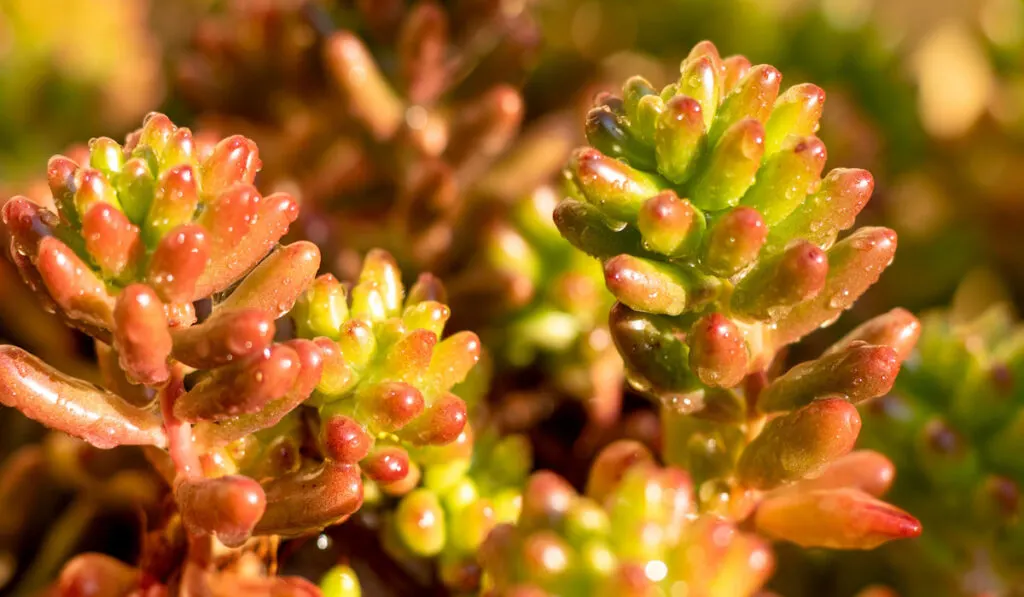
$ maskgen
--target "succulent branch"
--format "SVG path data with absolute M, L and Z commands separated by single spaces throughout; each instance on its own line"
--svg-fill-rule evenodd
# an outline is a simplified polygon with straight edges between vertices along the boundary
M 95 336 L 103 388 L 65 375 L 18 347 L 0 348 L 2 402 L 47 425 L 103 448 L 139 444 L 170 486 L 182 526 L 189 535 L 189 566 L 202 556 L 195 543 L 213 537 L 231 548 L 245 545 L 253 535 L 287 536 L 308 533 L 348 518 L 363 502 L 362 471 L 372 478 L 386 474 L 388 458 L 409 460 L 405 448 L 451 443 L 461 435 L 466 422 L 466 404 L 449 390 L 463 379 L 479 358 L 479 341 L 468 331 L 438 341 L 449 314 L 441 284 L 427 274 L 405 295 L 397 265 L 385 251 L 370 252 L 357 283 L 348 289 L 328 274 L 319 278 L 320 252 L 309 242 L 276 245 L 297 214 L 297 203 L 285 193 L 263 196 L 251 185 L 261 163 L 254 143 L 237 135 L 208 146 L 196 143 L 188 129 L 175 127 L 165 116 L 153 113 L 123 147 L 106 137 L 92 141 L 88 167 L 61 156 L 51 159 L 48 171 L 57 214 L 23 197 L 6 202 L 3 213 L 14 260 L 26 282 L 63 320 Z M 217 576 L 198 572 L 193 582 L 186 564 L 181 582 L 218 583 Z M 86 575 L 111 567 L 109 578 L 118 578 L 117 565 L 98 563 L 81 568 Z M 64 575 L 75 579 L 80 567 L 71 565 Z M 223 580 L 225 588 L 249 581 Z M 293 326 L 280 324 L 288 314 Z
M 460 332 L 440 340 L 451 310 L 444 304 L 445 291 L 436 278 L 423 274 L 406 296 L 399 271 L 390 255 L 378 250 L 368 255 L 358 282 L 349 290 L 328 274 L 315 279 L 292 314 L 299 336 L 312 337 L 324 356 L 323 374 L 309 402 L 319 410 L 319 437 L 325 454 L 338 462 L 363 463 L 364 472 L 372 479 L 385 483 L 403 480 L 409 469 L 408 449 L 449 444 L 459 439 L 468 421 L 465 402 L 450 390 L 464 379 L 480 358 L 480 342 L 473 332 Z
M 918 535 L 918 521 L 851 484 L 811 490 L 807 481 L 844 462 L 862 427 L 856 404 L 887 394 L 920 332 L 916 318 L 898 309 L 862 325 L 820 357 L 779 374 L 781 348 L 836 320 L 878 277 L 894 256 L 896 233 L 885 228 L 862 228 L 837 241 L 869 198 L 874 183 L 865 170 L 836 169 L 821 178 L 827 151 L 816 136 L 825 93 L 813 84 L 796 85 L 780 93 L 781 74 L 769 65 L 753 65 L 741 55 L 722 59 L 714 45 L 702 41 L 681 64 L 679 80 L 658 91 L 639 76 L 626 81 L 621 97 L 602 94 L 587 116 L 588 147 L 576 150 L 565 173 L 570 195 L 554 211 L 561 233 L 576 247 L 603 262 L 606 286 L 619 301 L 610 312 L 610 330 L 625 364 L 629 384 L 662 404 L 664 458 L 688 471 L 697 486 L 701 510 L 740 520 L 753 516 L 754 525 L 769 536 L 808 546 L 870 548 L 885 540 Z

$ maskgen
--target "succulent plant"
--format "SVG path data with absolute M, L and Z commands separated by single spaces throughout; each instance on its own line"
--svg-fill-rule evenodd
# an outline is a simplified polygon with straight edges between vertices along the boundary
M 171 487 L 183 528 L 193 537 L 213 537 L 232 548 L 244 545 L 252 534 L 286 536 L 310 532 L 347 518 L 362 502 L 361 472 L 386 474 L 396 458 L 404 458 L 401 446 L 441 445 L 456 440 L 465 424 L 465 404 L 447 391 L 471 369 L 480 355 L 477 338 L 468 332 L 437 342 L 448 313 L 440 283 L 426 275 L 405 298 L 400 273 L 387 253 L 372 252 L 351 295 L 330 275 L 314 279 L 320 264 L 319 251 L 309 242 L 275 246 L 297 214 L 295 199 L 283 192 L 263 197 L 251 184 L 260 164 L 255 144 L 237 135 L 208 146 L 196 143 L 188 129 L 175 127 L 165 116 L 153 113 L 123 147 L 106 137 L 92 141 L 88 167 L 59 155 L 50 160 L 48 172 L 57 214 L 23 197 L 6 202 L 2 216 L 12 239 L 11 255 L 25 281 L 60 318 L 94 336 L 103 387 L 68 376 L 16 346 L 0 346 L 0 400 L 33 419 L 102 448 L 139 444 Z M 298 338 L 276 320 L 290 312 Z M 204 547 L 188 546 L 189 561 L 203 560 Z
M 769 65 L 752 66 L 741 55 L 722 59 L 713 45 L 702 41 L 682 63 L 680 80 L 659 91 L 637 76 L 626 82 L 622 97 L 600 96 L 587 118 L 587 133 L 592 146 L 576 150 L 566 172 L 572 194 L 557 207 L 554 218 L 563 235 L 579 249 L 603 261 L 607 287 L 619 301 L 610 312 L 610 328 L 633 388 L 662 403 L 664 458 L 691 473 L 702 509 L 743 521 L 753 513 L 756 526 L 769 535 L 808 546 L 869 548 L 891 538 L 917 535 L 921 528 L 910 515 L 875 500 L 855 477 L 874 473 L 859 470 L 847 488 L 830 485 L 827 491 L 783 492 L 788 483 L 801 488 L 852 449 L 862 424 L 855 405 L 887 393 L 916 339 L 919 325 L 910 313 L 896 309 L 859 327 L 821 356 L 779 375 L 781 349 L 838 318 L 877 278 L 894 257 L 896 234 L 885 228 L 863 228 L 836 242 L 871 195 L 872 177 L 863 170 L 838 169 L 821 178 L 826 147 L 815 137 L 825 93 L 813 84 L 797 85 L 779 94 L 781 74 Z M 829 522 L 809 526 L 800 522 L 811 511 Z
M 392 504 L 385 512 L 383 530 L 384 546 L 397 561 L 431 557 L 436 561 L 440 580 L 454 594 L 475 594 L 479 587 L 480 575 L 477 553 L 492 529 L 501 523 L 513 523 L 518 519 L 523 487 L 532 465 L 530 445 L 526 437 L 519 435 L 500 436 L 491 426 L 475 434 L 467 427 L 464 437 L 449 446 L 423 448 L 413 453 L 413 472 L 403 480 L 379 486 L 378 499 Z
M 82 166 L 63 156 L 52 157 L 47 170 L 57 214 L 22 197 L 7 201 L 2 215 L 12 239 L 11 255 L 26 282 L 60 318 L 94 336 L 105 387 L 92 386 L 65 375 L 17 347 L 2 347 L 4 402 L 32 418 L 103 448 L 132 444 L 170 449 L 175 490 L 190 527 L 216 533 L 229 543 L 242 543 L 264 513 L 264 491 L 252 480 L 234 475 L 205 480 L 195 444 L 206 441 L 201 424 L 193 437 L 190 423 L 251 420 L 248 433 L 275 423 L 264 407 L 290 404 L 278 419 L 308 396 L 319 376 L 322 355 L 310 341 L 273 344 L 274 320 L 288 310 L 319 265 L 319 254 L 310 243 L 295 243 L 266 257 L 297 215 L 297 203 L 285 193 L 263 197 L 251 184 L 260 165 L 255 145 L 243 137 L 231 137 L 209 147 L 196 143 L 188 129 L 175 127 L 165 116 L 153 113 L 123 147 L 107 137 L 92 141 L 88 165 Z M 237 497 L 242 520 L 191 520 L 189 504 L 220 500 L 226 507 Z M 227 289 L 249 272 L 249 276 L 199 324 L 193 304 Z M 196 384 L 186 392 L 184 382 L 187 371 Z M 158 400 L 162 414 L 150 408 Z
M 891 394 L 862 408 L 866 431 L 860 442 L 866 447 L 882 451 L 896 463 L 901 473 L 891 494 L 895 502 L 916 512 L 929 530 L 917 541 L 893 546 L 883 552 L 901 595 L 1013 594 L 1024 586 L 1017 562 L 1024 547 L 1024 527 L 1020 519 L 1020 488 L 1024 482 L 1020 453 L 1022 414 L 1018 381 L 1024 373 L 1022 330 L 1005 305 L 998 305 L 968 319 L 946 311 L 929 313 L 923 320 L 923 330 L 917 350 L 907 362 Z
M 145 363 L 133 363 L 131 335 L 126 326 L 136 322 L 143 311 L 166 310 L 170 327 L 185 328 L 197 321 L 192 303 L 229 288 L 271 250 L 297 216 L 298 206 L 291 196 L 281 193 L 264 197 L 251 185 L 260 166 L 256 145 L 241 136 L 230 137 L 213 145 L 194 139 L 189 129 L 175 127 L 165 116 L 153 113 L 123 147 L 107 137 L 91 141 L 88 164 L 81 165 L 64 156 L 54 156 L 47 165 L 47 176 L 57 215 L 21 196 L 6 202 L 3 216 L 12 241 L 12 258 L 31 288 L 66 321 L 101 340 L 115 342 L 121 350 L 128 375 L 137 382 L 161 383 L 169 376 L 166 366 L 146 370 Z M 149 351 L 158 358 L 171 340 L 158 334 Z M 319 255 L 306 255 L 315 270 Z M 284 302 L 273 307 L 283 313 L 289 306 Z M 254 326 L 266 334 L 266 326 Z
M 329 273 L 317 278 L 301 298 L 292 314 L 299 337 L 313 338 L 323 355 L 323 373 L 308 403 L 318 409 L 320 443 L 329 459 L 352 464 L 361 463 L 364 473 L 379 484 L 398 483 L 407 477 L 410 465 L 408 449 L 447 445 L 460 439 L 467 422 L 467 404 L 450 390 L 464 379 L 480 358 L 480 341 L 473 332 L 459 332 L 439 341 L 451 310 L 444 304 L 445 290 L 436 278 L 424 274 L 405 297 L 401 274 L 390 255 L 380 250 L 369 253 L 358 281 L 349 291 Z
M 676 379 L 652 379 L 654 372 L 643 373 L 626 361 L 635 386 L 667 399 L 703 385 L 730 386 L 749 370 L 763 368 L 779 348 L 840 315 L 880 274 L 895 253 L 895 234 L 887 229 L 865 228 L 834 245 L 838 233 L 849 226 L 869 197 L 873 184 L 869 172 L 840 168 L 819 179 L 826 155 L 824 145 L 814 136 L 825 93 L 811 84 L 798 85 L 777 96 L 781 75 L 769 65 L 750 66 L 744 58 L 720 59 L 714 46 L 703 42 L 682 65 L 682 84 L 695 86 L 688 90 L 673 83 L 660 95 L 638 77 L 627 82 L 623 99 L 603 96 L 588 117 L 588 134 L 594 146 L 576 151 L 567 171 L 577 195 L 558 206 L 555 218 L 563 234 L 579 248 L 603 260 L 607 285 L 622 305 L 612 323 L 636 311 L 693 326 L 694 315 L 712 312 L 734 319 L 748 349 L 727 360 L 731 371 L 698 362 L 706 351 L 689 349 L 691 366 L 675 370 Z
M 564 479 L 549 471 L 540 471 L 531 476 L 524 491 L 521 518 L 516 525 L 500 525 L 488 537 L 479 554 L 485 574 L 485 595 L 534 596 L 613 595 L 644 596 L 684 591 L 709 596 L 750 596 L 762 586 L 774 567 L 769 544 L 761 538 L 741 531 L 728 521 L 711 515 L 698 515 L 690 477 L 679 468 L 658 466 L 649 451 L 637 442 L 619 441 L 604 449 L 591 468 L 585 495 L 579 495 Z
M 522 81 L 537 52 L 537 17 L 566 11 L 498 0 L 269 0 L 258 2 L 191 0 L 198 14 L 153 25 L 171 52 L 173 108 L 194 109 L 197 135 L 154 113 L 122 145 L 105 136 L 50 160 L 46 174 L 50 196 L 32 191 L 4 202 L 1 240 L 11 248 L 0 282 L 16 274 L 26 283 L 0 305 L 0 378 L 0 460 L 0 588 L 21 597 L 301 596 L 358 597 L 364 592 L 484 595 L 770 595 L 762 587 L 790 552 L 820 563 L 843 557 L 813 548 L 878 550 L 853 559 L 884 566 L 856 569 L 858 596 L 915 595 L 1014 593 L 1024 586 L 1015 564 L 1024 551 L 1019 505 L 1018 331 L 1005 310 L 975 319 L 932 315 L 916 353 L 920 324 L 900 308 L 866 321 L 811 360 L 793 365 L 788 347 L 839 319 L 893 261 L 897 235 L 888 228 L 849 229 L 874 190 L 872 174 L 855 168 L 824 171 L 827 150 L 817 135 L 825 91 L 808 83 L 782 90 L 780 71 L 699 43 L 682 63 L 678 79 L 662 89 L 634 76 L 617 96 L 601 93 L 586 116 L 587 146 L 572 153 L 560 187 L 552 179 L 577 140 L 564 105 L 578 79 Z M 838 37 L 835 7 L 810 0 L 732 16 L 748 2 L 691 2 L 676 8 L 573 2 L 572 35 L 559 35 L 547 74 L 581 67 L 561 49 L 597 56 L 608 27 L 645 33 L 637 48 L 673 46 L 650 21 L 713 13 L 700 27 L 756 25 L 791 14 L 800 41 L 764 38 L 783 63 L 836 71 L 854 57 L 854 128 L 871 115 L 867 142 L 843 129 L 835 146 L 861 164 L 885 130 L 890 146 L 869 161 L 902 176 L 938 155 L 952 165 L 925 183 L 963 179 L 1001 199 L 1013 185 L 982 182 L 1007 162 L 972 158 L 953 145 L 916 153 L 928 136 L 910 113 L 916 90 L 892 79 L 896 57 L 867 24 Z M 125 514 L 143 532 L 94 541 L 93 529 Z M 979 30 L 992 37 L 992 19 L 1017 14 L 1008 0 L 988 8 Z M 955 246 L 938 269 L 953 273 L 976 254 Z M 582 400 L 596 429 L 581 424 L 565 393 Z M 15 2 L 7 13 L 48 20 L 33 4 Z M 908 190 L 898 184 L 886 206 L 891 218 Z M 500 378 L 495 388 L 480 361 L 493 356 Z M 0 91 L 0 106 L 28 97 L 19 89 Z M 121 94 L 110 105 L 136 106 L 145 94 Z M 183 22 L 190 38 L 187 56 L 174 43 Z M 922 274 L 922 297 L 946 281 Z M 1009 200 L 980 214 L 1016 213 Z M 35 57 L 0 50 L 0 63 Z M 771 541 L 795 543 L 772 555 Z M 13 304 L 32 301 L 47 315 Z M 1000 135 L 1000 156 L 1014 144 Z
M 674 61 L 700 39 L 713 38 L 721 48 L 752 55 L 828 89 L 829 107 L 821 137 L 834 160 L 872 170 L 880 185 L 876 193 L 886 199 L 873 203 L 866 217 L 900 231 L 900 258 L 872 294 L 879 304 L 899 304 L 916 311 L 946 302 L 965 273 L 980 262 L 997 262 L 1019 290 L 1020 248 L 1014 241 L 1023 220 L 1014 194 L 1020 186 L 1020 137 L 1009 130 L 1021 115 L 1019 64 L 1021 37 L 1014 24 L 1020 22 L 1021 3 L 1017 0 L 939 4 L 907 0 L 898 3 L 866 2 L 854 10 L 824 0 L 769 1 L 752 4 L 744 0 L 691 0 L 666 6 L 657 1 L 591 3 L 575 0 L 564 2 L 545 13 L 544 28 L 553 42 L 577 59 L 548 60 L 549 81 L 563 81 L 581 69 L 578 61 L 622 63 L 624 53 Z M 581 37 L 553 35 L 568 28 L 575 16 L 600 15 L 589 34 Z M 969 204 L 958 200 L 962 195 L 977 199 Z

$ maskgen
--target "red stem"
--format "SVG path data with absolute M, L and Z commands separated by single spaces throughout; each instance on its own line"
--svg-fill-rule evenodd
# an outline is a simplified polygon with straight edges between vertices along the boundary
M 184 377 L 183 366 L 179 363 L 175 363 L 172 367 L 171 375 L 169 381 L 160 391 L 160 402 L 165 431 L 168 439 L 168 451 L 177 473 L 175 484 L 200 477 L 202 470 L 198 455 L 195 450 L 194 441 L 190 424 L 182 421 L 175 417 L 173 407 L 175 402 L 184 392 Z

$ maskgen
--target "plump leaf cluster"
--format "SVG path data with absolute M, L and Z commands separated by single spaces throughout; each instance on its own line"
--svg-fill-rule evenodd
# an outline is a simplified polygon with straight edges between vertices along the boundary
M 780 93 L 781 74 L 769 65 L 752 66 L 743 56 L 720 58 L 714 45 L 703 41 L 682 64 L 680 79 L 659 91 L 640 77 L 627 80 L 621 97 L 601 95 L 586 119 L 590 146 L 574 153 L 566 173 L 574 195 L 559 205 L 554 218 L 566 239 L 604 263 L 606 283 L 620 303 L 612 313 L 611 328 L 634 387 L 672 404 L 680 395 L 704 387 L 733 387 L 749 372 L 766 368 L 778 349 L 834 319 L 874 282 L 893 257 L 897 240 L 891 229 L 863 228 L 837 243 L 838 233 L 850 227 L 874 187 L 869 172 L 839 168 L 820 178 L 826 157 L 825 146 L 814 136 L 825 98 L 822 89 L 804 83 Z
M 153 113 L 123 147 L 106 137 L 92 141 L 88 165 L 80 165 L 61 155 L 51 158 L 47 172 L 56 213 L 23 197 L 14 197 L 3 206 L 4 223 L 11 238 L 11 256 L 22 276 L 47 308 L 95 337 L 107 387 L 103 390 L 71 379 L 16 347 L 2 347 L 7 403 L 41 421 L 105 447 L 121 444 L 165 445 L 168 440 L 157 416 L 144 408 L 154 397 L 145 387 L 165 386 L 172 378 L 173 361 L 187 368 L 216 369 L 220 378 L 242 387 L 254 371 L 283 373 L 274 388 L 282 390 L 274 396 L 262 391 L 254 398 L 239 393 L 217 399 L 249 401 L 249 405 L 217 404 L 209 399 L 212 384 L 198 384 L 185 403 L 206 402 L 206 408 L 240 412 L 293 390 L 301 394 L 299 354 L 281 346 L 269 352 L 274 335 L 274 319 L 290 307 L 303 270 L 315 274 L 320 255 L 309 243 L 297 243 L 274 254 L 204 321 L 197 323 L 194 303 L 230 288 L 271 250 L 297 215 L 297 202 L 286 193 L 263 197 L 251 184 L 260 164 L 256 147 L 244 137 L 230 137 L 214 144 L 197 143 L 188 129 L 175 127 L 165 116 Z M 269 292 L 259 283 L 282 264 L 294 271 L 294 283 Z M 45 391 L 59 392 L 65 402 L 39 400 Z M 177 404 L 178 416 L 196 415 L 187 404 Z
M 413 453 L 413 470 L 404 480 L 380 487 L 386 511 L 383 532 L 384 547 L 397 559 L 432 558 L 436 560 L 440 579 L 449 589 L 459 594 L 473 594 L 479 589 L 480 571 L 477 555 L 481 545 L 495 525 L 516 522 L 520 512 L 523 487 L 532 466 L 531 447 L 526 437 L 518 435 L 501 436 L 489 427 L 474 435 L 468 427 L 465 436 L 449 446 L 420 449 Z
M 21 196 L 10 200 L 4 206 L 4 222 L 12 238 L 12 257 L 27 282 L 68 322 L 105 341 L 116 335 L 132 303 L 144 302 L 167 311 L 171 327 L 185 327 L 197 321 L 191 303 L 219 292 L 234 284 L 272 248 L 299 214 L 295 199 L 283 192 L 264 197 L 251 185 L 261 165 L 254 143 L 238 135 L 213 143 L 195 139 L 190 129 L 175 127 L 166 116 L 154 113 L 147 117 L 142 128 L 131 135 L 123 146 L 108 138 L 96 138 L 90 144 L 88 164 L 79 164 L 64 156 L 53 156 L 47 165 L 47 177 L 56 213 Z M 161 382 L 159 374 L 154 377 L 138 380 Z
M 461 438 L 467 421 L 467 404 L 450 390 L 463 380 L 480 358 L 480 342 L 473 332 L 460 332 L 440 340 L 451 310 L 444 304 L 444 288 L 437 279 L 424 274 L 406 295 L 399 270 L 389 254 L 375 250 L 368 255 L 357 283 L 349 288 L 328 274 L 318 277 L 306 291 L 291 314 L 299 336 L 312 338 L 324 356 L 323 373 L 308 404 L 317 408 L 320 442 L 326 455 L 339 462 L 362 463 L 364 474 L 381 484 L 399 483 L 408 476 L 410 464 L 408 449 L 447 445 Z
M 65 320 L 95 335 L 103 388 L 72 378 L 17 347 L 0 346 L 0 378 L 4 403 L 41 422 L 103 448 L 140 444 L 171 486 L 185 528 L 197 535 L 213 535 L 226 545 L 241 545 L 253 534 L 295 535 L 346 519 L 362 502 L 361 472 L 385 471 L 396 456 L 407 458 L 400 445 L 439 445 L 456 440 L 465 425 L 466 405 L 448 390 L 463 378 L 479 357 L 479 341 L 468 331 L 438 343 L 448 312 L 440 285 L 427 276 L 406 297 L 393 259 L 383 252 L 371 253 L 351 294 L 330 276 L 314 279 L 320 264 L 319 251 L 308 241 L 275 246 L 297 214 L 296 201 L 284 193 L 263 197 L 251 184 L 260 164 L 256 148 L 250 140 L 235 136 L 207 146 L 197 145 L 188 129 L 178 128 L 156 113 L 122 146 L 106 138 L 92 141 L 88 168 L 59 155 L 50 161 L 49 178 L 57 213 L 21 197 L 4 206 L 4 219 L 12 240 L 12 256 L 26 282 Z M 299 338 L 277 320 L 301 299 L 292 316 Z
M 880 228 L 861 229 L 836 242 L 869 198 L 874 183 L 865 170 L 835 170 L 821 178 L 826 148 L 815 136 L 825 94 L 812 84 L 797 85 L 779 94 L 781 74 L 769 65 L 753 66 L 741 55 L 722 59 L 713 45 L 702 41 L 682 63 L 680 79 L 659 91 L 637 76 L 626 82 L 621 97 L 601 94 L 587 116 L 588 147 L 576 151 L 566 171 L 570 193 L 553 215 L 562 234 L 581 250 L 603 261 L 606 285 L 619 301 L 610 312 L 610 330 L 634 388 L 661 402 L 665 461 L 687 470 L 697 485 L 701 510 L 741 521 L 753 516 L 755 526 L 768 535 L 807 546 L 868 548 L 890 539 L 919 534 L 919 523 L 904 512 L 881 502 L 854 477 L 839 475 L 826 488 L 808 481 L 834 466 L 855 466 L 858 475 L 875 479 L 885 463 L 844 464 L 862 427 L 856 405 L 887 393 L 918 335 L 917 319 L 899 309 L 865 323 L 817 358 L 781 373 L 780 350 L 814 329 L 831 323 L 866 290 L 890 262 L 897 242 L 893 231 Z M 807 526 L 805 512 L 814 512 L 822 524 Z
M 485 595 L 542 596 L 546 595 L 651 596 L 682 591 L 713 597 L 750 595 L 757 591 L 773 569 L 774 560 L 765 540 L 741 531 L 726 520 L 712 515 L 697 515 L 691 478 L 681 469 L 656 465 L 651 454 L 640 444 L 624 440 L 607 446 L 591 469 L 585 495 L 579 495 L 565 480 L 548 470 L 533 474 L 524 492 L 521 518 L 516 525 L 500 525 L 487 538 L 480 555 L 485 574 Z

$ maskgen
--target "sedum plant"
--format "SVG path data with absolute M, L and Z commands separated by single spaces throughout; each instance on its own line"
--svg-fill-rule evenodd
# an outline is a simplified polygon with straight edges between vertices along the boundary
M 277 543 L 345 522 L 366 502 L 378 507 L 386 550 L 394 560 L 429 560 L 448 592 L 490 595 L 753 595 L 774 567 L 769 539 L 812 547 L 864 549 L 921 533 L 917 519 L 880 499 L 893 481 L 893 463 L 879 451 L 852 451 L 862 423 L 857 407 L 887 393 L 920 333 L 917 319 L 900 308 L 866 322 L 814 359 L 785 370 L 785 347 L 837 319 L 880 275 L 895 254 L 896 234 L 885 228 L 862 228 L 839 240 L 872 193 L 872 176 L 862 170 L 836 169 L 824 176 L 825 146 L 814 136 L 825 96 L 808 83 L 780 92 L 780 73 L 700 43 L 683 63 L 679 80 L 658 91 L 640 77 L 628 80 L 620 97 L 602 94 L 586 118 L 587 147 L 574 152 L 566 172 L 567 199 L 542 188 L 520 201 L 559 152 L 558 139 L 532 140 L 499 161 L 524 116 L 520 94 L 505 84 L 469 85 L 488 63 L 481 54 L 456 52 L 448 31 L 455 13 L 434 2 L 358 3 L 354 11 L 374 37 L 399 40 L 395 52 L 316 21 L 351 18 L 349 11 L 286 3 L 247 8 L 259 24 L 319 28 L 316 53 L 345 105 L 344 114 L 300 110 L 297 130 L 336 144 L 312 174 L 283 158 L 274 185 L 288 189 L 287 174 L 311 175 L 296 185 L 313 216 L 299 220 L 299 201 L 286 191 L 263 195 L 253 184 L 263 164 L 255 143 L 242 135 L 210 140 L 153 113 L 124 143 L 94 138 L 82 160 L 56 155 L 46 169 L 52 201 L 14 197 L 2 209 L 13 265 L 46 310 L 93 338 L 100 384 L 76 378 L 15 346 L 0 346 L 0 402 L 54 429 L 68 454 L 47 455 L 70 470 L 105 448 L 139 446 L 152 469 L 69 477 L 90 508 L 123 508 L 126 494 L 147 510 L 141 557 L 136 567 L 93 552 L 71 558 L 49 590 L 55 595 L 360 595 L 360 582 L 345 561 L 329 569 L 318 588 L 300 577 L 277 576 Z M 542 355 L 556 386 L 595 399 L 591 415 L 614 430 L 621 376 L 661 408 L 660 460 L 635 441 L 614 442 L 595 461 L 583 496 L 548 470 L 529 477 L 532 447 L 523 436 L 500 436 L 493 422 L 473 420 L 458 387 L 481 358 L 481 341 L 472 331 L 443 335 L 451 313 L 440 279 L 424 273 L 406 292 L 398 262 L 467 270 L 454 286 L 469 311 L 504 291 L 515 292 L 487 338 L 510 364 L 522 368 Z M 0 503 L 30 509 L 11 488 L 44 465 L 31 447 L 17 454 L 0 478 Z M 280 241 L 296 221 L 319 245 L 344 245 L 328 268 L 354 273 L 351 285 L 324 273 L 316 243 Z M 467 12 L 468 31 L 484 22 L 519 28 L 519 7 L 485 3 Z M 457 227 L 476 222 L 483 200 L 498 201 L 497 216 L 461 246 Z M 358 267 L 347 257 L 392 236 L 399 258 L 371 249 Z M 523 39 L 488 45 L 520 58 Z M 22 590 L 34 591 L 50 569 L 42 564 Z M 160 477 L 166 486 L 167 508 L 157 508 Z M 222 50 L 240 41 L 223 31 Z M 43 564 L 67 558 L 57 549 Z
M 467 421 L 466 403 L 450 390 L 463 380 L 480 358 L 480 343 L 474 332 L 462 331 L 438 342 L 450 313 L 444 302 L 444 288 L 433 276 L 423 275 L 406 297 L 394 259 L 380 250 L 368 254 L 358 281 L 348 292 L 330 273 L 317 278 L 303 296 L 292 315 L 299 336 L 312 337 L 324 356 L 323 373 L 308 403 L 319 410 L 319 439 L 328 458 L 353 464 L 363 462 L 364 473 L 379 484 L 401 482 L 410 471 L 409 449 L 449 445 L 462 437 Z
M 525 436 L 512 434 L 500 437 L 492 427 L 486 427 L 476 435 L 468 434 L 463 440 L 444 447 L 419 450 L 414 459 L 416 469 L 405 480 L 380 487 L 382 498 L 397 498 L 392 507 L 385 512 L 383 534 L 384 547 L 398 561 L 420 558 L 434 558 L 440 580 L 453 594 L 466 595 L 476 594 L 480 584 L 479 550 L 490 532 L 499 524 L 514 523 L 519 517 L 523 487 L 532 465 L 530 444 Z
M 753 534 L 741 531 L 728 521 L 711 515 L 698 515 L 691 478 L 679 468 L 658 466 L 650 452 L 639 443 L 623 439 L 604 448 L 591 468 L 584 496 L 579 494 L 564 479 L 547 470 L 532 475 L 524 492 L 521 517 L 517 525 L 501 525 L 490 534 L 481 551 L 486 587 L 483 594 L 521 597 L 550 595 L 650 596 L 683 592 L 711 597 L 743 596 L 755 593 L 773 570 L 773 559 L 767 542 Z
M 18 347 L 0 346 L 0 400 L 31 418 L 102 448 L 139 445 L 171 488 L 177 513 L 153 538 L 159 543 L 186 545 L 187 563 L 171 581 L 216 594 L 250 585 L 269 592 L 292 581 L 241 576 L 212 564 L 211 544 L 239 547 L 262 542 L 251 536 L 290 536 L 311 532 L 347 518 L 363 502 L 362 475 L 382 475 L 405 446 L 443 445 L 459 437 L 465 424 L 465 403 L 448 392 L 479 359 L 478 340 L 468 332 L 437 342 L 448 314 L 442 286 L 427 276 L 405 296 L 398 269 L 387 253 L 371 252 L 351 295 L 331 276 L 315 278 L 321 259 L 315 245 L 302 241 L 279 247 L 278 241 L 297 216 L 297 202 L 285 192 L 264 196 L 251 184 L 261 164 L 255 144 L 239 135 L 206 145 L 159 114 L 151 114 L 123 146 L 106 137 L 91 141 L 87 165 L 56 155 L 47 165 L 55 212 L 20 196 L 5 203 L 2 217 L 11 239 L 11 256 L 22 277 L 53 314 L 95 338 L 102 387 L 67 376 Z M 111 565 L 68 566 L 61 581 L 89 583 L 91 574 L 141 583 L 138 573 Z M 290 311 L 294 329 L 281 323 Z
M 793 493 L 785 487 L 819 475 L 853 448 L 862 423 L 855 405 L 887 393 L 919 333 L 918 322 L 910 313 L 898 309 L 864 323 L 818 358 L 781 372 L 783 348 L 835 320 L 880 276 L 895 254 L 896 234 L 886 228 L 861 228 L 838 240 L 870 197 L 873 178 L 864 170 L 836 169 L 821 177 L 827 151 L 815 135 L 825 96 L 815 85 L 801 84 L 780 92 L 781 74 L 769 65 L 752 65 L 744 56 L 721 58 L 713 44 L 701 42 L 682 63 L 680 79 L 659 90 L 638 76 L 626 81 L 621 97 L 601 94 L 587 117 L 588 146 L 575 151 L 566 172 L 571 194 L 557 207 L 554 218 L 563 235 L 582 251 L 602 260 L 607 287 L 617 299 L 608 323 L 632 387 L 662 404 L 664 458 L 691 473 L 702 510 L 752 522 L 765 534 L 811 547 L 871 548 L 889 539 L 918 535 L 920 524 L 904 512 L 877 500 L 864 484 L 886 468 L 883 463 L 865 461 L 821 488 Z

